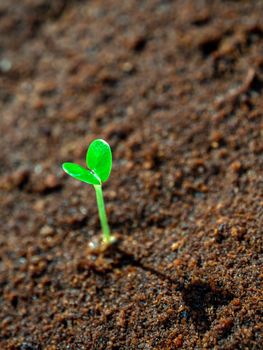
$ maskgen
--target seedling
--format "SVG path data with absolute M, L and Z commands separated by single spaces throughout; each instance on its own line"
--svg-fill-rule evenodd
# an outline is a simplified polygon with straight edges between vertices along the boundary
M 106 213 L 105 208 L 102 189 L 102 183 L 106 182 L 110 176 L 112 165 L 112 156 L 111 149 L 108 143 L 101 139 L 95 139 L 90 145 L 87 151 L 86 158 L 87 169 L 77 164 L 73 163 L 63 163 L 62 167 L 65 172 L 74 178 L 80 181 L 93 185 L 96 193 L 97 204 L 98 208 L 100 221 L 103 233 L 103 242 L 107 245 L 111 244 L 116 239 L 111 235 Z

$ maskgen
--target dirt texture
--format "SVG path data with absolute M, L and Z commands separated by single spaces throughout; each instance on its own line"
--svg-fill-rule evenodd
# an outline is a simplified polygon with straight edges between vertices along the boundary
M 223 349 L 263 349 L 262 322 L 263 132 L 263 1 L 157 0 L 92 0 L 88 1 L 58 0 L 0 0 L 0 7 L 0 275 L 0 349 L 19 350 L 75 350 Z M 69 160 L 84 165 L 86 149 L 94 138 L 103 138 L 111 144 L 114 159 L 111 177 L 103 188 L 111 230 L 120 240 L 106 252 L 97 254 L 89 249 L 89 242 L 101 234 L 93 187 L 76 181 L 62 172 L 61 164 Z

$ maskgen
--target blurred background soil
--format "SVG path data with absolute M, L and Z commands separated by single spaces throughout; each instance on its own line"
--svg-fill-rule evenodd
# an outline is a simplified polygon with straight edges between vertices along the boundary
M 262 349 L 262 239 L 263 205 L 262 177 L 263 123 L 263 1 L 145 0 L 82 0 L 0 0 L 0 325 L 0 348 L 17 350 L 98 349 Z M 93 188 L 67 177 L 61 170 L 61 162 L 72 161 L 84 165 L 86 148 L 94 138 L 104 138 L 112 147 L 114 160 L 112 174 L 104 189 L 109 222 L 113 233 L 121 236 L 118 247 L 98 256 L 88 250 L 90 240 L 101 234 Z

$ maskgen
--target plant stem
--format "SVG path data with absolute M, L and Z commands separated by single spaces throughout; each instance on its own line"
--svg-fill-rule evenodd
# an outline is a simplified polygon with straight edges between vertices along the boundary
M 102 187 L 101 185 L 94 185 L 95 190 L 96 194 L 97 203 L 101 225 L 103 233 L 103 241 L 108 244 L 109 243 L 111 242 L 111 236 L 106 213 L 105 208 L 103 196 Z

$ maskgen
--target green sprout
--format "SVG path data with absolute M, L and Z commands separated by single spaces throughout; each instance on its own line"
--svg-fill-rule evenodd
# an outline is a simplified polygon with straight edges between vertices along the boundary
M 108 143 L 101 139 L 95 139 L 90 145 L 87 151 L 86 158 L 87 169 L 77 164 L 73 163 L 63 163 L 62 167 L 65 172 L 74 178 L 80 181 L 93 185 L 96 193 L 97 204 L 98 208 L 100 221 L 103 233 L 103 242 L 107 245 L 114 241 L 114 237 L 111 236 L 110 229 L 108 223 L 104 202 L 102 188 L 102 183 L 108 180 L 111 172 L 112 166 L 112 154 L 111 149 Z

